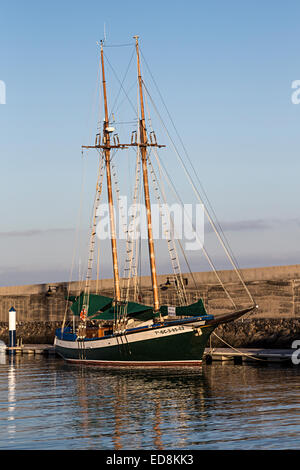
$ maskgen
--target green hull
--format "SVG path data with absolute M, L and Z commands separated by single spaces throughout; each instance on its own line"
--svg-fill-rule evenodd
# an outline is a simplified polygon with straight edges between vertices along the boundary
M 119 336 L 112 339 L 111 342 L 116 344 L 107 345 L 107 343 L 100 339 L 93 339 L 81 341 L 70 341 L 72 342 L 61 341 L 56 337 L 55 346 L 56 350 L 66 361 L 81 362 L 107 366 L 120 365 L 126 366 L 137 365 L 145 366 L 149 365 L 153 366 L 158 365 L 196 365 L 201 363 L 205 347 L 214 327 L 203 327 L 199 335 L 199 330 L 194 330 L 191 328 L 184 330 L 178 334 L 178 330 L 174 329 L 174 334 L 170 334 L 170 329 L 162 328 L 146 334 L 138 332 Z

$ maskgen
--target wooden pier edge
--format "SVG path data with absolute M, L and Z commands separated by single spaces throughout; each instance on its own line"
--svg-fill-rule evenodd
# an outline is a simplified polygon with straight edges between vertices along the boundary
M 223 361 L 246 362 L 292 362 L 296 364 L 296 362 L 292 361 L 293 356 L 296 350 L 294 349 L 269 349 L 241 348 L 237 349 L 225 348 L 206 348 L 204 354 L 204 358 L 206 362 L 215 361 Z
M 54 345 L 48 344 L 24 344 L 24 345 L 13 347 L 6 347 L 5 351 L 8 353 L 13 352 L 17 354 L 31 354 L 52 355 L 56 355 L 56 353 Z
M 259 363 L 268 362 L 290 362 L 297 365 L 300 360 L 300 352 L 297 354 L 297 350 L 293 349 L 278 349 L 238 348 L 233 349 L 229 348 L 205 348 L 203 360 L 208 363 L 214 361 L 232 361 L 236 363 L 249 362 L 255 362 Z M 24 344 L 24 345 L 13 347 L 6 347 L 4 351 L 7 353 L 13 352 L 17 354 L 27 354 L 51 356 L 57 356 L 54 345 L 48 344 Z M 298 360 L 293 361 L 293 354 L 297 356 Z

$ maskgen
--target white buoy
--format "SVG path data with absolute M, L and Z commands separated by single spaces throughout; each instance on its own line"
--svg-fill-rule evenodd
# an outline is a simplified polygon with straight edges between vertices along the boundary
M 16 311 L 13 306 L 9 311 L 9 347 L 16 347 Z

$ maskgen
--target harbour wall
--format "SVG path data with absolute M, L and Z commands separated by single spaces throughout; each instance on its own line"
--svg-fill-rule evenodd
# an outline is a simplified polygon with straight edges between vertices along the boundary
M 242 320 L 219 326 L 216 331 L 217 335 L 225 341 L 235 347 L 291 347 L 293 341 L 300 338 L 300 265 L 291 265 L 260 268 L 241 269 L 242 278 L 258 306 L 254 313 Z M 78 295 L 83 289 L 83 283 L 74 281 L 70 283 L 53 283 L 18 286 L 0 287 L 0 339 L 8 343 L 8 311 L 13 306 L 17 312 L 17 337 L 22 338 L 23 344 L 42 343 L 53 343 L 55 328 L 60 326 L 64 315 L 69 309 L 65 298 L 69 295 Z M 208 312 L 217 315 L 232 308 L 225 290 L 235 299 L 239 308 L 249 304 L 249 299 L 235 271 L 218 271 L 225 289 L 216 282 L 215 274 L 210 272 L 198 272 L 190 274 L 183 274 L 186 284 L 187 299 L 191 303 L 201 296 Z M 175 286 L 171 275 L 158 275 L 158 282 L 160 286 L 160 301 L 166 305 L 173 305 L 175 297 Z M 91 292 L 98 292 L 105 295 L 112 295 L 113 289 L 112 279 L 105 279 L 97 281 L 91 281 Z M 152 297 L 151 288 L 151 278 L 146 276 L 141 278 L 140 303 L 151 304 Z M 211 345 L 217 347 L 224 347 L 224 344 L 213 334 Z
M 243 320 L 239 320 L 219 326 L 212 335 L 208 346 L 219 348 L 223 348 L 229 345 L 237 348 L 288 349 L 292 347 L 294 341 L 300 340 L 300 319 L 292 319 L 287 318 L 283 319 L 263 318 L 250 318 Z M 19 321 L 16 326 L 18 343 L 27 344 L 53 344 L 56 327 L 57 328 L 61 327 L 61 321 L 31 322 L 25 322 Z M 7 322 L 0 322 L 0 340 L 4 341 L 7 346 L 9 343 L 9 335 Z

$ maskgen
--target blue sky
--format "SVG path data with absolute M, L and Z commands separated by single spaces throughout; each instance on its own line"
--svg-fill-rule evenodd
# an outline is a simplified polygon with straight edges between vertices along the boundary
M 299 1 L 170 1 L 143 3 L 137 1 L 107 2 L 88 0 L 84 2 L 63 0 L 49 2 L 4 0 L 1 4 L 0 25 L 0 79 L 6 83 L 6 105 L 0 105 L 1 204 L 0 209 L 0 285 L 25 284 L 68 280 L 77 221 L 83 168 L 86 187 L 81 229 L 87 228 L 95 182 L 95 161 L 90 153 L 87 163 L 81 160 L 81 145 L 90 144 L 95 128 L 95 98 L 99 53 L 96 42 L 103 37 L 103 24 L 106 26 L 107 44 L 125 44 L 132 41 L 132 36 L 138 33 L 142 50 L 217 215 L 226 230 L 226 236 L 242 267 L 294 264 L 300 263 L 299 233 L 300 227 L 299 204 L 299 148 L 300 106 L 291 103 L 292 82 L 300 78 L 300 58 Z M 114 66 L 119 62 L 124 66 L 131 54 L 127 48 L 106 49 L 113 54 Z M 108 255 L 103 258 L 103 277 L 111 277 Z M 203 270 L 202 264 L 194 263 L 194 270 Z M 83 242 L 81 256 L 85 255 Z

